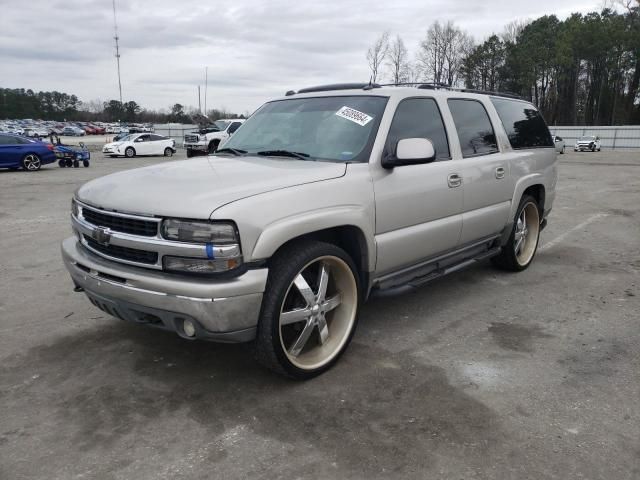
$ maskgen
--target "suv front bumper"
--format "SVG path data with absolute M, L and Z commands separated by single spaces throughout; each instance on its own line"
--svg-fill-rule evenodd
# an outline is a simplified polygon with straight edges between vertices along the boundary
M 221 280 L 187 277 L 127 266 L 103 259 L 87 251 L 79 243 L 76 237 L 69 237 L 62 244 L 62 257 L 75 285 L 82 288 L 92 303 L 107 313 L 121 319 L 173 331 L 185 338 L 198 338 L 224 342 L 238 342 L 249 341 L 254 338 L 268 273 L 267 269 L 249 270 L 240 276 Z M 185 335 L 182 325 L 187 319 L 196 325 L 196 337 Z
M 183 143 L 183 148 L 187 149 L 200 151 L 205 152 L 209 151 L 208 150 L 208 143 L 197 143 L 199 144 Z

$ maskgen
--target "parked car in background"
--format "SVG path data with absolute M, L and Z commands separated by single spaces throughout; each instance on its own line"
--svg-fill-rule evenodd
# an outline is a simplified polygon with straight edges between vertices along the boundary
M 49 132 L 45 129 L 41 127 L 30 127 L 24 129 L 24 135 L 33 138 L 44 138 L 48 136 Z
M 106 127 L 105 132 L 105 133 L 110 134 L 119 133 L 120 131 L 120 126 L 110 125 Z
M 65 126 L 62 131 L 61 134 L 65 136 L 83 136 L 87 133 L 84 130 L 78 127 L 74 126 Z
M 94 131 L 94 134 L 104 134 L 106 133 L 106 129 L 104 127 L 97 125 L 93 125 L 92 123 L 91 127 Z
M 556 151 L 557 152 L 561 154 L 564 154 L 565 146 L 565 141 L 559 136 L 554 135 L 552 138 L 553 138 L 554 143 Z
M 21 168 L 27 171 L 35 171 L 40 169 L 42 165 L 49 164 L 56 161 L 56 156 L 54 152 L 54 146 L 49 143 L 45 143 L 22 136 L 3 133 L 0 136 L 0 168 L 5 168 L 16 169 Z
M 500 269 L 515 272 L 524 270 L 534 261 L 540 234 L 553 207 L 557 178 L 557 155 L 547 126 L 534 104 L 510 95 L 472 93 L 441 88 L 372 87 L 370 83 L 321 86 L 294 92 L 263 105 L 210 157 L 155 165 L 95 179 L 79 188 L 72 199 L 72 235 L 63 242 L 62 254 L 77 291 L 84 291 L 94 305 L 120 319 L 173 331 L 182 338 L 250 342 L 257 358 L 267 367 L 290 378 L 308 379 L 325 371 L 338 361 L 354 335 L 360 306 L 371 294 L 410 289 L 488 258 Z M 527 278 L 521 279 L 523 296 L 527 291 Z M 428 321 L 418 327 L 431 328 Z
M 187 157 L 191 157 L 199 153 L 214 153 L 218 146 L 222 143 L 234 133 L 242 124 L 246 120 L 242 119 L 220 119 L 206 126 L 202 126 L 199 130 L 188 133 L 184 135 L 183 145 L 186 150 Z
M 576 142 L 574 146 L 574 151 L 601 151 L 601 142 L 599 136 L 581 136 Z
M 104 154 L 112 157 L 123 156 L 130 158 L 137 156 L 152 155 L 158 155 L 171 156 L 176 152 L 175 143 L 173 139 L 155 134 L 143 133 L 139 134 L 129 134 L 115 142 L 105 144 L 102 150 Z

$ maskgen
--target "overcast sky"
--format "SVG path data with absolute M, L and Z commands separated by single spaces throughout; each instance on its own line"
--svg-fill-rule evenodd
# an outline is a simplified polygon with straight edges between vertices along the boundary
M 480 42 L 493 32 L 500 33 L 509 21 L 555 14 L 564 19 L 572 12 L 586 12 L 600 9 L 603 1 L 579 0 L 399 0 L 389 1 L 335 0 L 295 1 L 273 0 L 116 0 L 121 50 L 121 65 L 124 101 L 134 100 L 146 108 L 166 108 L 175 103 L 197 106 L 197 84 L 204 85 L 205 65 L 209 70 L 208 107 L 223 107 L 239 113 L 252 111 L 270 97 L 282 95 L 286 90 L 339 81 L 368 81 L 369 73 L 365 55 L 368 47 L 382 31 L 401 35 L 412 56 L 431 22 L 452 20 Z M 118 93 L 113 34 L 112 0 L 0 0 L 0 87 L 56 90 L 76 94 L 84 101 L 118 98 Z

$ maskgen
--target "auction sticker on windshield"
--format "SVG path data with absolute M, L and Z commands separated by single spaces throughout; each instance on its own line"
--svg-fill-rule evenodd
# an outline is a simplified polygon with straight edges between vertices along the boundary
M 374 118 L 364 113 L 346 106 L 344 106 L 335 114 L 341 117 L 363 126 L 365 125 Z

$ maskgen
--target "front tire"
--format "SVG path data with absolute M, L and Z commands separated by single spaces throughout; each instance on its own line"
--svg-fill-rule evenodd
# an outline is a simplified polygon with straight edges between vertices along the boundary
M 131 158 L 135 157 L 136 153 L 133 147 L 127 147 L 125 151 L 125 155 L 127 158 Z
M 191 158 L 193 155 L 193 151 L 192 149 L 188 149 L 187 148 L 186 153 L 187 158 Z
M 39 157 L 35 154 L 26 154 L 22 161 L 22 166 L 24 170 L 29 171 L 38 171 L 41 167 L 41 161 Z
M 211 154 L 215 153 L 219 145 L 219 140 L 214 140 L 210 142 L 208 146 L 208 153 Z
M 538 247 L 540 230 L 540 210 L 535 198 L 529 195 L 525 195 L 521 200 L 516 213 L 513 226 L 512 231 L 507 242 L 503 247 L 500 254 L 491 259 L 494 265 L 504 270 L 518 272 L 526 269 L 532 262 Z
M 336 245 L 315 241 L 307 241 L 293 244 L 275 256 L 271 264 L 268 281 L 263 299 L 255 346 L 257 360 L 266 367 L 280 374 L 299 380 L 312 378 L 331 368 L 346 349 L 355 331 L 360 300 L 360 286 L 356 267 L 347 253 Z

